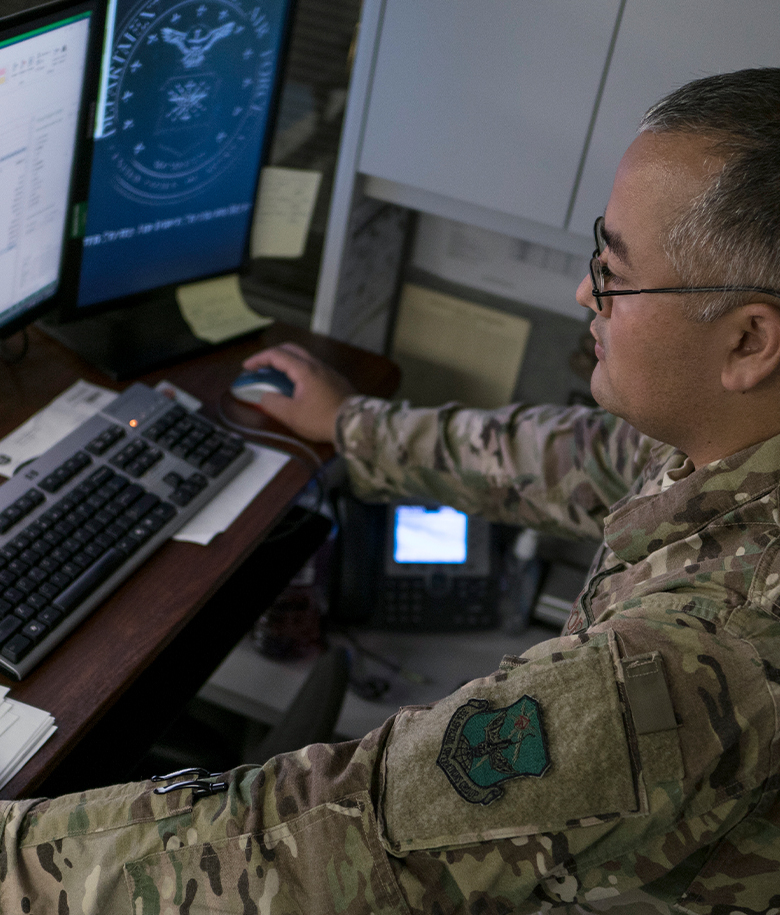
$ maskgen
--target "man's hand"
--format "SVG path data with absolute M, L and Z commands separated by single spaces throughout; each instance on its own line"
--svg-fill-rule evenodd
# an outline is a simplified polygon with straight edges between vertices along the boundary
M 261 406 L 264 411 L 287 426 L 297 434 L 316 442 L 334 442 L 336 416 L 343 402 L 357 392 L 350 383 L 337 372 L 296 344 L 287 343 L 258 352 L 244 362 L 244 368 L 250 370 L 265 366 L 271 366 L 285 373 L 295 385 L 293 396 L 289 397 L 273 392 L 264 393 Z

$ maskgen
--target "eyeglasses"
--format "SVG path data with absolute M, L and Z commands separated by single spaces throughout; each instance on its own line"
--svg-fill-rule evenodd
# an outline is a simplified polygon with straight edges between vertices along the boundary
M 601 256 L 608 245 L 604 232 L 604 217 L 600 216 L 596 220 L 594 226 L 594 233 L 596 244 L 590 263 L 590 273 L 592 284 L 592 293 L 596 301 L 598 309 L 602 310 L 600 299 L 603 297 L 635 295 L 647 293 L 681 293 L 704 292 L 751 292 L 764 294 L 780 298 L 780 291 L 764 287 L 736 285 L 689 287 L 670 287 L 658 288 L 605 290 L 606 281 L 611 274 L 609 270 L 601 260 Z

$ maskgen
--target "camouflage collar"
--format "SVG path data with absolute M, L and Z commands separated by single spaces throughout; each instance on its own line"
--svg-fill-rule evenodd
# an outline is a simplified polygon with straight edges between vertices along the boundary
M 680 466 L 681 452 L 668 451 L 666 463 L 659 466 L 651 461 L 640 482 L 637 494 L 618 503 L 605 521 L 605 540 L 609 548 L 623 561 L 633 563 L 644 559 L 652 552 L 693 535 L 707 527 L 721 517 L 738 512 L 748 504 L 776 490 L 780 482 L 780 435 L 699 469 L 662 492 L 658 491 L 658 481 L 668 469 Z

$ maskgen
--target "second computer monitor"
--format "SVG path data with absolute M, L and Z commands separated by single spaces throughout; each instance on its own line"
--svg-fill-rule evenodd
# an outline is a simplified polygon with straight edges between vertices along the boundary
M 289 0 L 110 0 L 76 310 L 81 315 L 134 298 L 149 291 L 239 269 L 246 255 L 260 167 L 263 162 L 289 16 Z

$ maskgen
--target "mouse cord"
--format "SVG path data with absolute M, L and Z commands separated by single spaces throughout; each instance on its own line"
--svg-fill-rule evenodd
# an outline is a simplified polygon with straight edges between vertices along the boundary
M 223 408 L 223 398 L 220 398 L 218 406 L 219 420 L 225 427 L 242 435 L 261 445 L 278 446 L 276 450 L 283 450 L 292 458 L 303 463 L 312 474 L 312 480 L 317 492 L 314 507 L 307 509 L 310 514 L 317 514 L 327 499 L 322 478 L 323 462 L 314 450 L 294 437 L 258 429 L 238 423 L 228 417 Z M 282 529 L 279 533 L 266 538 L 263 543 L 270 543 L 283 539 L 296 531 L 308 519 L 304 517 L 299 521 L 286 527 L 281 521 Z M 289 449 L 297 449 L 299 453 Z

